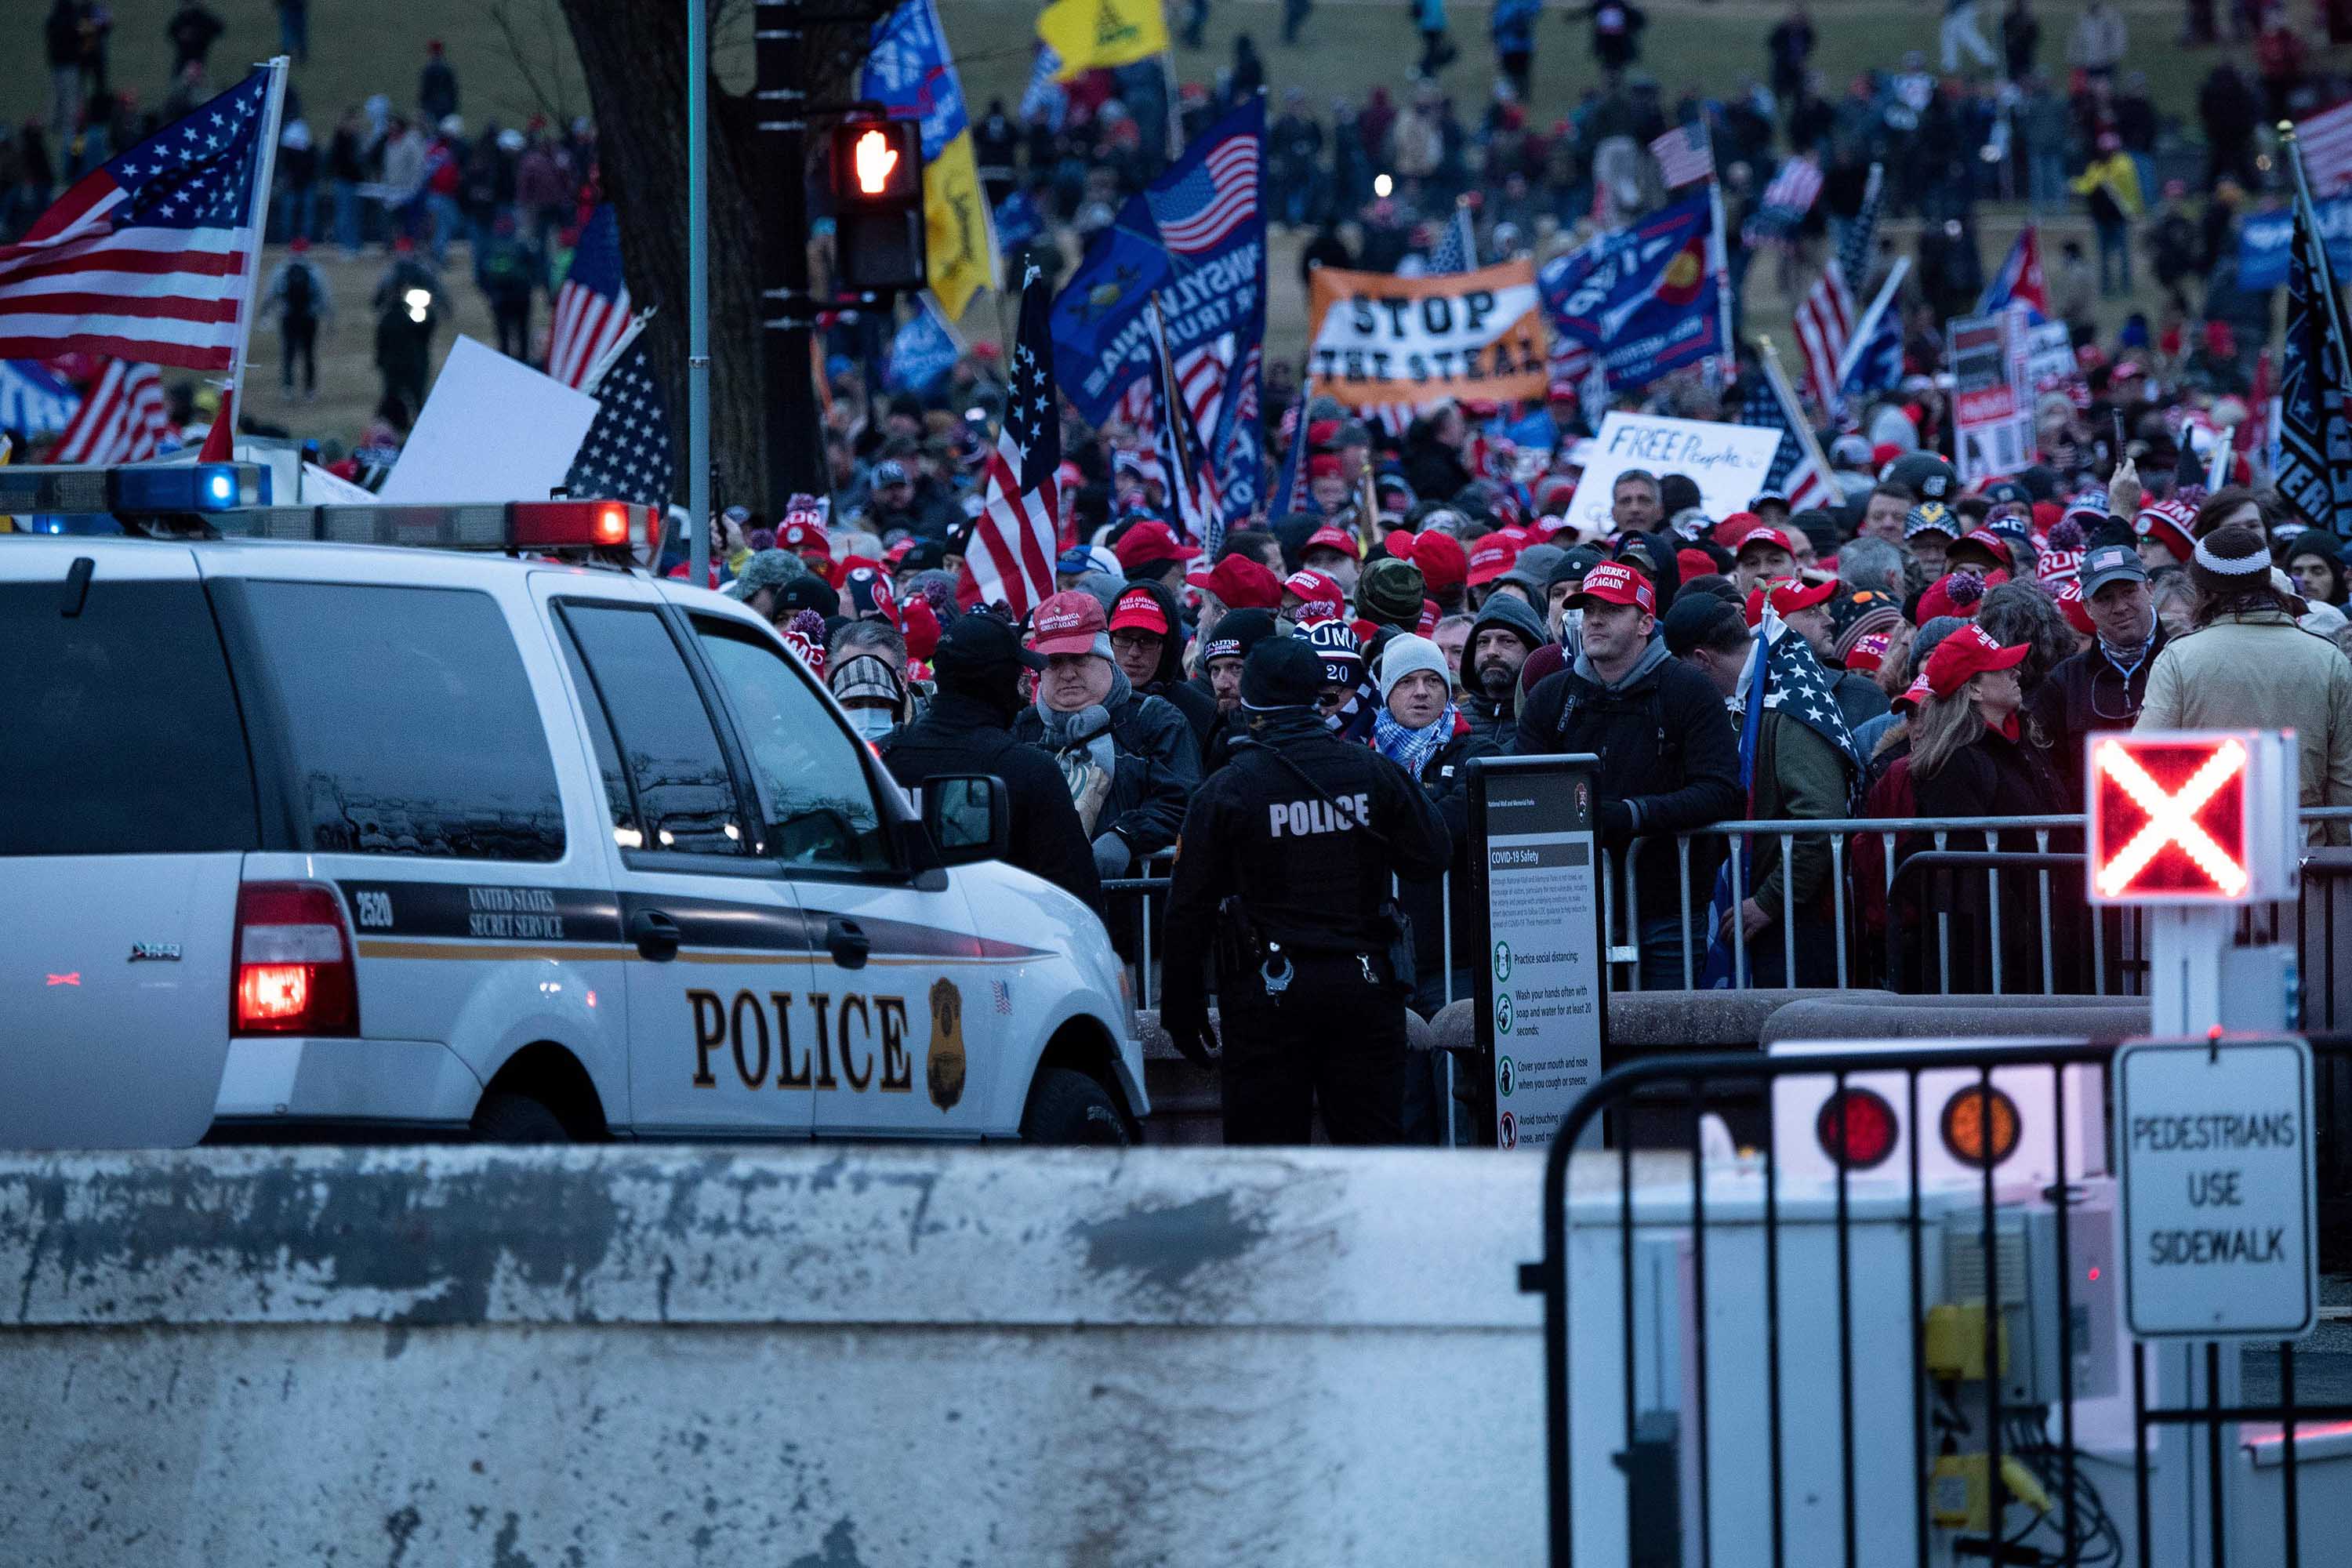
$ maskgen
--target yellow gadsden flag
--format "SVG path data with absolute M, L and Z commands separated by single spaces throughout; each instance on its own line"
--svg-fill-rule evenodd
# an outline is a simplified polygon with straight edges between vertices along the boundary
M 1170 49 L 1161 0 L 1055 0 L 1038 16 L 1037 36 L 1061 59 L 1056 79 L 1066 80 L 1090 68 L 1125 66 Z

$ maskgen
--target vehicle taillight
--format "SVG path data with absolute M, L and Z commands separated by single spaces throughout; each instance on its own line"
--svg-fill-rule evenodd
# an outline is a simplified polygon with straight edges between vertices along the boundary
M 1897 1141 L 1898 1122 L 1892 1108 L 1883 1097 L 1866 1089 L 1850 1088 L 1833 1093 L 1822 1105 L 1816 1121 L 1817 1140 L 1829 1158 L 1848 1169 L 1866 1170 L 1884 1163 L 1893 1152 Z
M 236 968 L 233 1006 L 233 1033 L 351 1036 L 358 1034 L 355 968 L 344 915 L 333 891 L 324 884 L 301 882 L 247 883 L 240 888 L 236 937 Z

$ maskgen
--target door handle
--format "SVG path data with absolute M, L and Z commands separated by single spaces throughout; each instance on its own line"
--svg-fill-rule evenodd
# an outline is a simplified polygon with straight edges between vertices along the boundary
M 667 962 L 675 958 L 681 942 L 681 934 L 676 921 L 664 911 L 642 909 L 630 918 L 627 935 L 642 957 L 654 962 Z
M 835 962 L 844 969 L 856 970 L 866 966 L 871 948 L 871 941 L 856 921 L 835 915 L 829 920 L 826 935 L 826 947 Z

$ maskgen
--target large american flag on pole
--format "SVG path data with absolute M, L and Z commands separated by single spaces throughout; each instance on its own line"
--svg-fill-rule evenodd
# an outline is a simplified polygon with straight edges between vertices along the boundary
M 624 279 L 616 216 L 611 205 L 599 205 L 580 235 L 567 274 L 554 302 L 546 374 L 566 385 L 579 389 L 628 331 L 632 318 L 629 295 Z
M 982 605 L 1003 604 L 1022 620 L 1055 589 L 1054 567 L 1058 543 L 1056 471 L 1061 460 L 1061 431 L 1053 373 L 1050 292 L 1034 267 L 1024 281 L 1013 358 L 1011 387 L 997 446 L 984 462 L 984 506 L 975 520 L 966 561 Z
M 1874 246 L 1883 178 L 1881 165 L 1872 164 L 1863 203 L 1853 221 L 1846 226 L 1837 250 L 1796 311 L 1793 324 L 1804 361 L 1805 386 L 1825 414 L 1834 413 L 1839 405 L 1841 386 L 1839 370 L 1862 311 L 1856 291 L 1866 285 Z
M 154 365 L 110 361 L 87 390 L 81 405 L 59 437 L 47 460 L 60 464 L 108 464 L 142 461 L 157 456 L 163 439 L 172 434 L 161 376 Z
M 231 371 L 237 360 L 259 247 L 262 174 L 273 142 L 275 67 L 264 68 L 80 177 L 37 220 L 19 242 L 0 247 L 0 357 L 37 359 L 77 351 L 130 362 L 206 371 Z
M 1210 459 L 1181 373 L 1169 352 L 1157 297 L 1152 303 L 1156 328 L 1154 346 L 1161 403 L 1158 450 L 1168 479 L 1171 505 L 1184 537 L 1201 541 L 1212 558 L 1223 542 L 1224 521 L 1213 463 Z

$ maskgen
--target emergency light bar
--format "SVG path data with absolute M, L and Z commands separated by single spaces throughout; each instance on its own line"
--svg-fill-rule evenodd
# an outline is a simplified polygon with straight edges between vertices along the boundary
M 247 463 L 164 463 L 159 464 L 0 467 L 0 512 L 17 514 L 119 514 L 134 516 L 181 513 L 210 513 L 271 505 L 271 475 L 267 466 Z
M 654 508 L 614 500 L 566 500 L 490 503 L 385 505 L 352 504 L 252 509 L 212 520 L 223 535 L 268 539 L 453 549 L 509 550 L 621 549 L 652 537 Z

